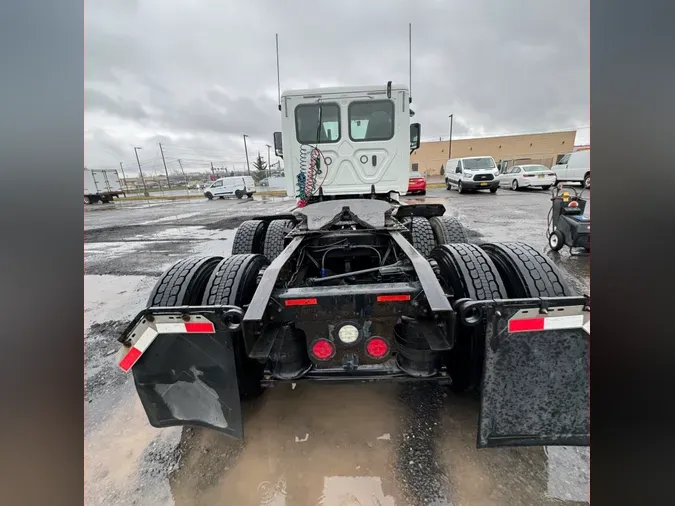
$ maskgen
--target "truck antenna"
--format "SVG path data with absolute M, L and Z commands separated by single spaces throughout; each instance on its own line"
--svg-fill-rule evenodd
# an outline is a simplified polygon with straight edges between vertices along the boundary
M 278 34 L 274 34 L 276 35 L 276 56 L 277 70 L 278 92 L 278 110 L 281 111 L 280 82 L 280 77 L 279 56 L 279 42 Z
M 412 26 L 409 22 L 409 103 L 412 103 L 412 41 Z

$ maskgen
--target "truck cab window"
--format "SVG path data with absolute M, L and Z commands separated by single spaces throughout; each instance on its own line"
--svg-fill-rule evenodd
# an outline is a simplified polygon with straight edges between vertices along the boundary
M 295 111 L 296 133 L 298 142 L 302 144 L 331 143 L 336 142 L 340 139 L 340 110 L 338 104 L 303 104 L 296 107 Z
M 373 100 L 361 102 L 352 102 L 349 106 L 349 132 L 350 138 L 354 141 L 381 141 L 393 139 L 394 133 L 394 105 L 392 101 L 388 100 Z

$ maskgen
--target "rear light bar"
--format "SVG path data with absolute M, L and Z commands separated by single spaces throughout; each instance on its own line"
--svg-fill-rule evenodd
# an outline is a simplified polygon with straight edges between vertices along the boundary
M 398 295 L 381 295 L 377 296 L 377 302 L 388 302 L 405 301 L 409 301 L 411 298 L 411 296 L 407 294 L 402 294 Z
M 301 299 L 289 299 L 285 300 L 285 306 L 296 306 L 311 305 L 315 305 L 318 303 L 316 298 L 303 298 Z

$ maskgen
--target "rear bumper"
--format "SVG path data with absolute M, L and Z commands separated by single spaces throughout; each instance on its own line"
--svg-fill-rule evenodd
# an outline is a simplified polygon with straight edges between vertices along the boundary
M 416 192 L 421 191 L 425 191 L 426 189 L 426 184 L 420 184 L 422 185 L 417 184 L 419 185 L 410 185 L 408 188 L 408 193 Z
M 521 186 L 551 186 L 555 184 L 555 177 L 549 177 L 541 178 L 535 177 L 533 178 L 521 178 L 522 183 Z

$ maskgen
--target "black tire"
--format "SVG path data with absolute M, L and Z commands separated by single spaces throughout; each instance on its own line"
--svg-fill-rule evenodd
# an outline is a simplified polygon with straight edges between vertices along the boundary
M 508 298 L 520 298 L 568 296 L 575 295 L 569 287 L 559 270 L 549 259 L 527 244 L 515 242 L 507 243 L 490 243 L 481 245 L 482 250 L 486 251 L 495 264 L 506 286 Z
M 583 187 L 587 189 L 590 189 L 590 173 L 587 173 L 584 177 L 583 183 Z
M 225 199 L 225 197 L 223 196 L 219 196 L 219 199 Z
M 211 200 L 215 197 L 209 192 L 207 192 L 206 194 L 205 192 L 205 197 L 209 200 Z
M 153 289 L 148 300 L 147 306 L 165 306 L 198 305 L 201 301 L 210 276 L 213 271 L 222 259 L 220 256 L 198 257 L 190 257 L 180 260 L 167 270 L 160 278 Z
M 541 187 L 543 189 L 541 190 L 548 191 L 550 189 L 550 185 L 545 185 Z
M 235 190 L 235 195 L 238 199 L 242 199 L 244 194 L 244 192 L 240 190 Z
M 92 203 L 92 199 L 88 196 L 85 195 L 84 198 L 84 204 L 86 205 L 90 205 Z
M 461 180 L 459 180 L 458 183 L 457 188 L 459 193 L 462 194 L 466 192 L 466 191 L 464 188 Z
M 263 253 L 271 263 L 285 248 L 285 236 L 296 226 L 292 220 L 281 219 L 283 220 L 274 220 L 270 222 L 266 232 L 263 250 Z
M 253 197 L 253 193 L 247 193 L 247 196 L 249 199 Z
M 426 191 L 424 190 L 422 191 L 420 191 L 419 194 L 422 195 L 426 195 Z
M 101 202 L 104 204 L 110 203 L 109 202 L 109 198 L 104 196 L 100 198 Z
M 517 191 L 519 190 L 519 186 L 517 181 L 518 180 L 514 179 L 511 184 L 510 186 L 513 191 Z
M 233 239 L 232 250 L 232 254 L 262 254 L 263 250 L 263 245 L 267 228 L 267 222 L 260 220 L 246 220 L 238 228 Z
M 270 263 L 264 256 L 257 254 L 239 254 L 230 256 L 218 263 L 211 275 L 203 295 L 202 305 L 232 305 L 243 307 L 251 301 L 257 287 L 257 278 L 261 269 Z M 261 384 L 264 368 L 264 364 L 251 359 L 247 356 L 243 339 L 243 332 L 231 333 L 232 337 L 240 398 L 246 400 L 258 397 L 264 390 Z
M 495 194 L 497 192 L 498 188 L 499 187 L 494 187 L 489 189 L 490 193 Z
M 556 230 L 549 236 L 549 245 L 552 251 L 559 251 L 564 245 L 564 236 L 560 231 Z
M 506 297 L 506 289 L 496 266 L 487 254 L 478 246 L 470 244 L 445 244 L 434 249 L 431 256 L 438 264 L 442 283 L 451 291 L 456 299 L 467 297 L 477 300 L 502 299 Z M 485 322 L 473 327 L 461 325 L 457 327 L 455 346 L 446 356 L 446 364 L 452 380 L 451 390 L 458 393 L 475 393 L 479 388 L 484 356 Z
M 446 178 L 446 188 L 447 190 L 451 190 L 452 188 L 452 186 L 450 182 Z
M 461 223 L 456 218 L 448 216 L 438 216 L 428 219 L 435 236 L 437 244 L 469 243 L 469 240 L 465 230 Z
M 412 239 L 412 244 L 418 252 L 427 258 L 436 245 L 433 231 L 428 219 L 420 216 L 413 216 L 410 222 L 410 227 Z

